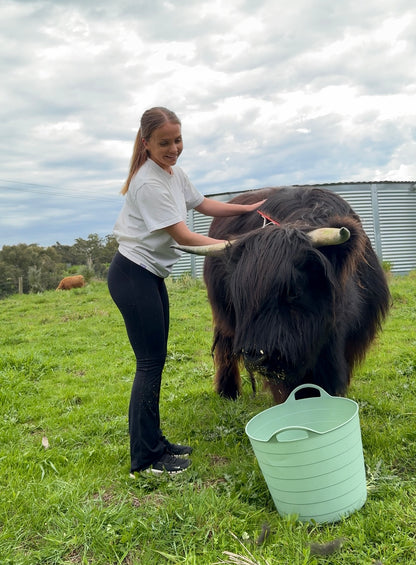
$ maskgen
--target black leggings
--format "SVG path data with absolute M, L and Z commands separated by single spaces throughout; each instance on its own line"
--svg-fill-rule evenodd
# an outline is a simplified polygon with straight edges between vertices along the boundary
M 162 456 L 166 450 L 166 441 L 160 428 L 159 402 L 162 373 L 166 358 L 169 326 L 169 300 L 164 280 L 126 258 L 117 251 L 110 266 L 108 277 L 108 285 L 111 296 L 123 316 L 128 336 L 136 358 L 136 371 L 131 393 L 129 409 L 129 422 L 131 471 L 139 471 L 148 467 Z

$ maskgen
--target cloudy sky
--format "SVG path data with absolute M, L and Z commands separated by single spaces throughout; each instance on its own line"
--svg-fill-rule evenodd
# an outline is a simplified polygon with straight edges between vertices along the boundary
M 199 190 L 205 194 L 276 185 L 388 180 L 407 181 L 416 179 L 416 6 L 412 0 L 103 0 L 0 0 L 0 246 L 22 243 L 69 244 L 92 233 L 110 234 L 123 200 L 119 193 L 127 171 L 140 116 L 148 108 L 160 104 L 173 109 L 181 118 L 185 149 L 179 162 Z

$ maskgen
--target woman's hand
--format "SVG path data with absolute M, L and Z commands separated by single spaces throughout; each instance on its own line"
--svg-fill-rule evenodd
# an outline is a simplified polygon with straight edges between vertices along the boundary
M 245 208 L 247 213 L 255 210 L 259 208 L 266 200 L 267 199 L 263 199 L 263 200 L 257 202 L 253 204 L 244 205 Z

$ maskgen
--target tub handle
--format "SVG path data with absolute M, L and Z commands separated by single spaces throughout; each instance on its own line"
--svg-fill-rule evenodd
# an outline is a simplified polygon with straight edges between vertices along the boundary
M 290 442 L 302 440 L 307 439 L 314 435 L 322 435 L 323 432 L 318 431 L 307 427 L 301 426 L 288 426 L 281 429 L 271 435 L 270 439 L 274 436 L 278 442 Z
M 291 393 L 285 402 L 286 403 L 295 401 L 300 400 L 296 398 L 296 394 L 301 390 L 306 389 L 314 389 L 318 391 L 319 393 L 319 397 L 325 397 L 332 398 L 325 390 L 317 385 L 313 384 L 302 384 L 295 388 Z

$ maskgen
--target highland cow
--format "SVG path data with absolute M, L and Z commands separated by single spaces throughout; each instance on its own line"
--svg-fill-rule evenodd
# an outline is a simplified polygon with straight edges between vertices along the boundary
M 241 386 L 239 365 L 242 360 L 254 384 L 254 374 L 265 376 L 276 403 L 283 402 L 295 387 L 304 383 L 318 384 L 331 395 L 345 395 L 355 366 L 363 360 L 389 310 L 390 296 L 385 274 L 357 215 L 345 200 L 329 190 L 306 187 L 282 187 L 250 191 L 234 198 L 232 202 L 248 204 L 267 198 L 258 211 L 239 216 L 214 218 L 208 235 L 214 238 L 228 240 L 229 244 L 198 247 L 180 247 L 185 251 L 207 255 L 204 267 L 204 277 L 213 314 L 214 330 L 213 352 L 216 369 L 215 384 L 218 393 L 233 400 L 239 395 Z

